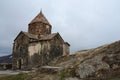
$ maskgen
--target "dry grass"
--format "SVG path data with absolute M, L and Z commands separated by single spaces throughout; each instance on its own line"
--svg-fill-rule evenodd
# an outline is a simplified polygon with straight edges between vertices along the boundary
M 17 75 L 11 75 L 7 76 L 9 75 L 5 76 L 0 77 L 0 80 L 32 80 L 32 78 L 26 74 L 25 73 L 21 73 Z

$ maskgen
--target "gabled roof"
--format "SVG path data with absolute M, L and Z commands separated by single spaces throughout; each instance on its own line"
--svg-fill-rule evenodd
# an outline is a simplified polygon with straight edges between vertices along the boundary
M 23 34 L 29 38 L 33 39 L 37 39 L 37 36 L 34 35 L 27 32 L 21 31 L 14 40 L 15 41 L 18 37 L 19 35 Z
M 44 41 L 51 40 L 57 36 L 59 36 L 62 41 L 64 42 L 64 41 L 60 35 L 59 33 L 55 33 L 51 34 L 43 36 L 39 39 L 37 39 L 31 42 L 35 42 Z
M 42 37 L 38 40 L 49 40 L 55 37 L 58 33 L 54 33 L 52 34 L 50 34 Z
M 23 32 L 21 33 L 23 33 L 30 38 L 34 39 L 38 39 L 36 38 L 38 37 L 30 33 L 26 32 L 21 31 Z
M 29 38 L 33 39 L 32 42 L 37 41 L 39 41 L 50 40 L 59 35 L 59 36 L 63 42 L 64 42 L 64 41 L 60 35 L 59 33 L 55 33 L 47 35 L 42 35 L 41 39 L 40 37 L 39 39 L 38 36 L 32 34 L 27 32 L 21 31 L 15 39 L 14 42 L 18 37 L 19 35 L 23 34 Z
M 35 23 L 38 22 L 44 23 L 50 25 L 50 24 L 42 12 L 41 10 L 40 12 L 29 24 Z

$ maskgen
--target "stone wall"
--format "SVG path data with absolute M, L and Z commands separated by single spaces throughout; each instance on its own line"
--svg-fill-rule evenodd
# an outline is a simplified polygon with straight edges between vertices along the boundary
M 32 23 L 34 24 L 29 24 L 28 32 L 35 35 L 42 35 L 51 34 L 51 26 L 44 23 Z
M 70 45 L 66 43 L 64 43 L 63 46 L 63 55 L 69 55 L 70 51 L 69 46 L 70 48 Z
M 12 68 L 15 69 L 23 69 L 27 68 L 28 62 L 28 48 L 29 38 L 24 35 L 25 34 L 20 33 L 20 35 L 15 39 L 13 47 L 13 52 L 12 57 L 13 55 L 12 62 Z
M 62 55 L 63 53 L 63 45 L 62 47 L 63 44 L 61 40 L 59 40 L 56 36 L 54 39 L 46 41 L 42 41 L 34 42 L 30 43 L 28 50 L 29 52 L 30 59 L 31 67 L 36 67 L 44 65 L 46 65 L 52 60 L 57 57 Z

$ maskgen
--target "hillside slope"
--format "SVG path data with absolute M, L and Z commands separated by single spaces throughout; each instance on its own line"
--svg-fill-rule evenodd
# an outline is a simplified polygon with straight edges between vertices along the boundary
M 64 56 L 57 58 L 48 65 L 53 66 L 60 66 L 65 68 L 63 69 L 74 69 L 75 76 L 79 77 L 79 78 L 96 77 L 100 78 L 104 78 L 108 76 L 113 75 L 115 72 L 120 71 L 120 41 L 116 41 L 118 42 L 113 42 L 115 43 L 105 45 L 92 49 L 79 51 L 74 54 L 66 56 Z

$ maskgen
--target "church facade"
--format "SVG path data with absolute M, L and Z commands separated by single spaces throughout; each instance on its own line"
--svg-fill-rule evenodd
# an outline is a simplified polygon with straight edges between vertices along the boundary
M 64 55 L 68 55 L 69 54 L 69 50 L 70 44 L 64 41 L 62 37 L 61 37 L 59 33 L 51 33 L 52 26 L 51 25 L 46 18 L 42 12 L 42 10 L 28 25 L 28 32 L 21 31 L 18 35 L 14 40 L 13 46 L 12 61 L 12 67 L 14 70 L 17 69 L 21 69 L 25 70 L 35 68 L 41 66 L 46 65 L 52 60 L 57 57 Z

